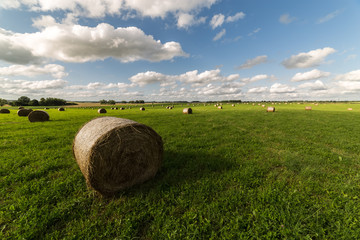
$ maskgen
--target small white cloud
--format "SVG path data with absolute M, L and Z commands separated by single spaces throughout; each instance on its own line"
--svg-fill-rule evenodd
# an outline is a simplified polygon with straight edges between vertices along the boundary
M 187 29 L 188 27 L 200 24 L 205 23 L 206 19 L 206 17 L 202 17 L 197 19 L 196 18 L 194 15 L 187 13 L 182 13 L 178 15 L 178 19 L 177 24 L 178 28 L 183 28 Z
M 229 22 L 234 22 L 240 19 L 242 19 L 246 16 L 245 13 L 241 12 L 236 13 L 235 15 L 226 17 L 226 20 L 224 21 Z
M 285 24 L 289 24 L 295 20 L 297 19 L 294 17 L 292 17 L 288 14 L 284 14 L 280 16 L 279 21 L 280 23 Z
M 212 28 L 213 29 L 214 29 L 221 26 L 224 22 L 225 20 L 225 16 L 222 14 L 216 14 L 218 15 L 214 15 L 211 20 L 210 23 L 210 24 Z
M 252 93 L 257 94 L 264 93 L 268 91 L 268 87 L 255 87 L 257 88 L 252 88 L 248 90 L 248 93 Z
M 270 78 L 273 76 L 269 76 L 265 74 L 260 74 L 255 76 L 254 76 L 250 78 L 242 78 L 241 81 L 247 83 L 254 82 Z
M 227 30 L 223 29 L 217 34 L 216 35 L 213 39 L 213 41 L 216 41 L 220 39 L 226 34 L 226 31 Z
M 314 67 L 319 65 L 324 62 L 325 58 L 336 51 L 335 49 L 328 47 L 324 47 L 326 48 L 313 50 L 306 53 L 302 52 L 297 55 L 293 55 L 289 58 L 284 60 L 282 63 L 285 67 L 289 69 L 296 68 L 305 68 Z
M 337 16 L 343 12 L 342 10 L 337 10 L 333 12 L 328 14 L 325 16 L 321 18 L 316 22 L 319 24 L 324 23 L 328 21 L 329 21 Z
M 32 77 L 36 76 L 49 74 L 54 77 L 57 78 L 62 78 L 67 76 L 68 74 L 64 72 L 65 68 L 63 66 L 55 64 L 49 64 L 42 67 L 34 65 L 30 65 L 26 66 L 22 65 L 12 65 L 8 67 L 4 67 L 0 68 L 0 76 L 23 76 Z
M 322 90 L 326 90 L 327 88 L 323 82 L 319 80 L 314 81 L 316 82 L 310 82 L 304 83 L 298 86 L 298 88 L 309 88 L 311 90 L 317 91 Z
M 358 70 L 353 71 L 343 74 L 337 75 L 335 78 L 335 80 L 340 81 L 360 81 L 360 69 Z
M 276 83 L 271 86 L 269 91 L 271 92 L 269 93 L 292 93 L 296 91 L 296 89 L 295 88 L 284 84 Z
M 261 55 L 263 56 L 258 56 L 252 59 L 247 59 L 245 63 L 237 67 L 237 69 L 248 69 L 254 67 L 255 65 L 259 65 L 259 64 L 267 62 L 267 56 L 265 55 Z
M 301 73 L 297 73 L 292 77 L 291 81 L 295 82 L 302 81 L 307 81 L 321 78 L 326 77 L 327 77 L 331 74 L 328 72 L 324 72 L 317 69 L 313 69 L 313 70 L 307 72 Z
M 252 36 L 257 33 L 262 29 L 260 28 L 258 28 L 248 34 L 248 36 Z

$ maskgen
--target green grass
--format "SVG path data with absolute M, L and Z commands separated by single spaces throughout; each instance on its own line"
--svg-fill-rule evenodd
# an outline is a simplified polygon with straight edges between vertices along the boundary
M 104 115 L 128 118 L 150 126 L 162 136 L 164 143 L 164 163 L 155 178 L 145 183 L 120 193 L 115 198 L 103 198 L 89 190 L 72 154 L 72 142 L 76 133 L 83 124 L 99 115 L 96 110 L 69 108 L 63 113 L 53 109 L 47 110 L 51 121 L 42 123 L 31 123 L 25 118 L 17 116 L 14 108 L 10 114 L 0 114 L 0 239 L 236 239 L 360 239 L 360 104 L 328 104 L 312 105 L 313 111 L 305 111 L 302 104 L 276 105 L 276 112 L 268 114 L 262 106 L 241 104 L 234 107 L 226 104 L 221 111 L 212 106 L 194 106 L 192 115 L 183 115 L 181 105 L 169 110 L 159 106 L 153 108 L 148 105 L 143 113 L 137 108 L 122 110 L 110 110 Z M 351 106 L 354 111 L 346 111 Z

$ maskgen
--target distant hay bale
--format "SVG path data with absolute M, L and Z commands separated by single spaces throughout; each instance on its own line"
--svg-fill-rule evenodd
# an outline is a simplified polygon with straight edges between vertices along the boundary
M 33 111 L 32 109 L 21 109 L 17 111 L 18 116 L 25 117 L 29 115 L 29 113 Z
M 346 109 L 349 111 L 350 111 L 354 110 L 351 108 Z
M 312 107 L 311 106 L 307 106 L 306 105 L 305 110 L 312 110 Z
M 50 108 L 46 107 L 44 109 L 46 110 Z
M 184 108 L 183 111 L 184 114 L 192 114 L 192 109 L 190 108 Z
M 141 112 L 142 111 L 145 111 L 145 108 L 144 107 L 140 107 Z
M 171 105 L 169 108 L 170 110 L 174 108 L 172 107 Z
M 58 111 L 64 111 L 66 110 L 62 107 L 58 108 Z
M 263 108 L 265 108 L 265 105 L 262 105 Z
M 267 112 L 275 112 L 275 107 L 267 107 Z
M 106 196 L 112 195 L 119 191 L 144 182 L 154 177 L 161 165 L 163 156 L 163 145 L 162 138 L 151 128 L 145 125 L 131 120 L 113 117 L 101 117 L 92 120 L 84 125 L 79 131 L 75 137 L 73 144 L 73 154 L 84 176 L 89 187 Z
M 8 109 L 0 109 L 0 113 L 5 114 L 11 113 L 10 112 L 10 110 Z
M 21 106 L 17 108 L 20 109 L 18 110 L 23 109 L 25 108 Z
M 106 109 L 102 108 L 100 108 L 99 110 L 98 108 L 98 113 L 101 114 L 107 113 Z
M 126 108 L 121 107 L 120 110 L 124 110 Z
M 235 104 L 232 104 L 232 107 L 235 107 Z
M 222 109 L 222 106 L 218 106 L 218 109 Z
M 49 114 L 45 111 L 40 110 L 37 110 L 30 112 L 28 116 L 29 121 L 32 122 L 40 122 L 49 121 Z

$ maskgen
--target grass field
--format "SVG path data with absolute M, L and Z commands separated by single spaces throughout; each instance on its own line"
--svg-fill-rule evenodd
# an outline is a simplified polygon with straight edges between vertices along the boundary
M 138 107 L 121 111 L 108 109 L 108 113 L 101 115 L 128 118 L 150 126 L 162 136 L 164 143 L 164 162 L 155 179 L 120 193 L 115 198 L 103 198 L 89 190 L 72 154 L 72 142 L 76 133 L 83 124 L 99 115 L 95 109 L 69 108 L 62 112 L 49 108 L 50 122 L 30 123 L 26 117 L 18 117 L 14 108 L 10 114 L 0 114 L 0 239 L 236 239 L 360 239 L 360 104 L 326 104 L 312 105 L 313 111 L 304 111 L 305 105 L 287 104 L 275 105 L 277 111 L 269 114 L 260 105 L 240 104 L 235 107 L 224 104 L 222 111 L 212 106 L 193 106 L 193 115 L 182 115 L 182 105 L 170 110 L 160 106 L 146 106 L 146 111 L 139 111 Z M 347 111 L 348 106 L 354 111 Z

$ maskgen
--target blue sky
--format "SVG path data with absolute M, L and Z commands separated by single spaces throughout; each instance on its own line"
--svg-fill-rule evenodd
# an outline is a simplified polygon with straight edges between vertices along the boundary
M 86 0 L 1 0 L 0 5 L 0 98 L 15 99 L 24 95 L 32 98 L 57 97 L 69 100 L 92 100 L 109 99 L 129 101 L 139 99 L 150 101 L 178 100 L 199 101 L 236 99 L 247 100 L 359 100 L 360 86 L 360 2 L 356 0 L 307 0 L 299 1 L 275 0 Z

